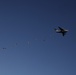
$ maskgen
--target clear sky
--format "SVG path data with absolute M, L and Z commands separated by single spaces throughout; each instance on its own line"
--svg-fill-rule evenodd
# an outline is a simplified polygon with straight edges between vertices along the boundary
M 3 0 L 1 1 L 0 2 L 0 75 L 76 75 L 76 1 L 74 0 L 23 0 Z M 57 34 L 54 30 L 54 28 L 57 28 L 58 26 L 62 27 L 69 30 L 69 31 L 64 37 L 60 34 Z M 4 49 L 5 48 L 7 49 Z

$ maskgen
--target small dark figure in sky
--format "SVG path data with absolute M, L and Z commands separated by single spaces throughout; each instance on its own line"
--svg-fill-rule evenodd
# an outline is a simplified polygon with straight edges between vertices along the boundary
M 42 40 L 45 42 L 47 40 Z
M 3 48 L 1 49 L 5 49 L 7 48 Z
M 18 45 L 18 43 L 15 44 Z
M 60 33 L 64 36 L 66 33 L 67 32 L 69 31 L 58 26 L 59 30 L 57 29 L 54 30 L 58 33 Z

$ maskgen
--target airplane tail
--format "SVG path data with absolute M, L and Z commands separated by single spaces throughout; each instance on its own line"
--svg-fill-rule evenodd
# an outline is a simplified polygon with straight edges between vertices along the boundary
M 58 29 L 55 28 L 54 30 L 56 31 Z
M 60 33 L 60 31 L 55 28 L 53 29 L 57 32 L 55 33 Z

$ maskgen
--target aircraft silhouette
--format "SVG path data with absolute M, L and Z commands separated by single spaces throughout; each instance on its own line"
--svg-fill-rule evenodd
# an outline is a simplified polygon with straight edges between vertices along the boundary
M 60 33 L 64 36 L 66 33 L 67 32 L 69 31 L 58 26 L 59 29 L 55 29 L 56 33 Z

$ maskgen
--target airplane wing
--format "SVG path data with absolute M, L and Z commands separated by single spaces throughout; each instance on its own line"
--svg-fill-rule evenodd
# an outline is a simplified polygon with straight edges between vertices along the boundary
M 62 35 L 64 36 L 66 33 L 67 32 L 63 32 Z
M 58 26 L 58 27 L 60 30 L 64 30 L 64 29 Z

